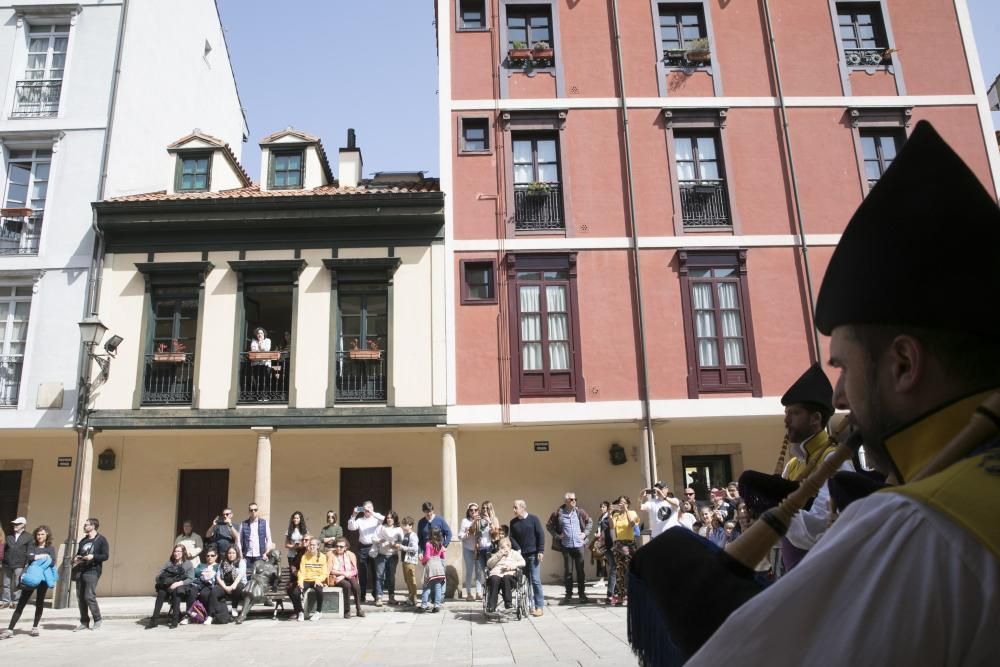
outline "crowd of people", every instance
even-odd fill
[[[33,595],[35,599],[33,622],[29,635],[37,637],[40,633],[39,625],[43,614],[46,594],[54,587],[58,579],[55,550],[52,544],[52,530],[46,525],[39,525],[29,534],[26,529],[27,521],[25,517],[18,517],[11,522],[12,532],[6,536],[0,528],[0,557],[3,573],[0,609],[8,607],[14,609],[7,628],[0,632],[0,640],[11,638],[23,612]],[[95,518],[87,518],[83,526],[84,534],[78,543],[72,562],[71,576],[76,585],[80,620],[74,631],[101,629],[102,617],[95,591],[102,572],[102,564],[110,557],[108,540],[98,532],[100,521]]]
[[[322,618],[324,590],[341,589],[344,615],[364,616],[363,603],[409,607],[434,614],[444,602],[446,549],[455,536],[462,542],[465,599],[486,601],[487,612],[496,611],[501,598],[508,609],[519,571],[528,578],[533,616],[543,616],[545,603],[540,577],[548,533],[554,550],[563,554],[564,603],[572,603],[575,584],[578,603],[592,602],[586,593],[585,555],[589,553],[599,576],[607,578],[606,604],[622,606],[627,603],[626,585],[629,560],[639,545],[643,525],[653,537],[679,524],[723,547],[750,524],[750,516],[738,496],[735,483],[724,489],[711,489],[711,503],[696,501],[693,488],[685,488],[683,501],[679,498],[661,481],[642,492],[637,512],[628,496],[602,502],[596,520],[578,504],[576,494],[569,491],[545,523],[528,511],[524,499],[512,502],[513,518],[503,524],[491,500],[468,504],[456,535],[430,502],[423,503],[419,521],[391,510],[380,514],[369,501],[352,508],[345,528],[357,532],[357,549],[353,551],[336,510],[328,511],[322,529],[312,532],[302,511],[292,512],[283,534],[276,539],[256,503],[248,504],[246,520],[237,521],[231,508],[225,508],[199,536],[192,521],[184,521],[167,560],[154,578],[155,603],[148,628],[157,628],[163,606],[169,604],[169,627],[192,623],[242,623],[252,604],[269,604],[269,593],[286,594],[298,621],[306,620],[306,598],[313,595],[316,603],[310,621]],[[32,595],[36,598],[34,620],[30,635],[37,636],[46,594],[58,578],[51,532],[44,524],[28,535],[24,517],[18,517],[3,540],[3,598],[0,606],[15,610],[0,638],[10,637]],[[84,533],[73,561],[73,578],[77,585],[80,613],[78,630],[102,626],[95,589],[110,548],[106,539],[98,533],[99,521],[91,517],[84,525]],[[283,545],[288,578],[287,590],[278,590],[277,552]],[[401,566],[405,588],[397,597],[396,573]]]

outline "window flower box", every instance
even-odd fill
[[[534,60],[552,60],[554,57],[554,50],[550,47],[539,48],[535,47],[531,52],[531,58]]]
[[[711,57],[711,51],[709,42],[707,38],[699,38],[686,43],[686,56],[687,61],[694,63],[704,63],[710,61]]]
[[[248,353],[248,359],[251,361],[278,361],[281,357],[281,351],[252,351]]]
[[[350,360],[379,360],[381,357],[381,350],[361,349],[349,350],[347,353]]]
[[[508,59],[512,61],[524,61],[531,60],[533,52],[530,48],[515,48],[510,49],[508,52]]]
[[[547,183],[537,182],[531,182],[525,189],[526,194],[529,196],[543,196],[548,194],[551,189]]]
[[[180,352],[155,352],[153,355],[153,361],[156,363],[181,363],[186,361],[186,353]]]

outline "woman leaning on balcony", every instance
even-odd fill
[[[260,391],[269,384],[269,380],[271,360],[253,360],[251,364],[253,382],[255,386],[255,390]],[[257,327],[254,331],[254,337],[250,345],[250,352],[269,352],[271,349],[271,341],[268,337],[267,331],[261,327]]]

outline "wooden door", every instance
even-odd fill
[[[11,523],[18,515],[18,502],[20,494],[22,470],[13,470],[9,471],[0,471],[0,522],[6,535],[12,530]],[[27,526],[25,530],[32,530]]]
[[[373,501],[375,512],[384,513],[392,509],[391,478],[391,468],[341,468],[340,485],[340,517],[345,536],[349,539],[353,550],[357,551],[358,531],[347,531],[347,523],[354,514],[354,508],[360,506],[366,501]]]
[[[185,469],[179,471],[179,483],[175,535],[182,533],[182,525],[185,520],[192,520],[195,532],[203,537],[215,517],[220,514],[228,505],[229,469]]]

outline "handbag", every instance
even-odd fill
[[[187,615],[191,623],[198,624],[203,624],[208,614],[204,605],[200,600],[196,600],[191,606],[187,613]]]

